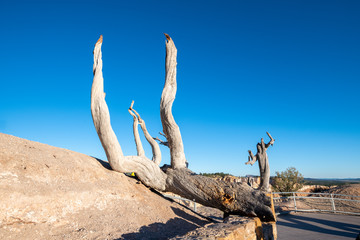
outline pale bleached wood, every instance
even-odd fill
[[[156,163],[143,156],[124,156],[115,134],[111,126],[109,111],[105,99],[103,84],[101,50],[102,36],[95,45],[94,54],[94,77],[91,94],[91,110],[95,127],[112,169],[119,172],[135,172],[137,177],[147,186],[160,191],[169,191],[189,199],[194,199],[203,205],[217,208],[223,211],[227,214],[233,214],[247,216],[257,216],[264,221],[270,221],[274,220],[274,216],[271,210],[270,198],[266,196],[260,191],[255,190],[243,184],[229,184],[216,181],[213,179],[198,175],[192,172],[184,166],[186,162],[183,150],[181,136],[176,124],[177,131],[173,132],[171,106],[176,94],[168,96],[169,91],[171,92],[176,84],[176,76],[171,76],[171,81],[167,81],[164,88],[169,88],[165,93],[162,110],[166,116],[164,118],[165,123],[164,132],[168,140],[173,139],[171,144],[169,144],[170,149],[175,148],[180,154],[170,155],[177,160],[172,161],[172,166],[163,168],[166,174],[160,169]],[[137,119],[144,132],[146,138],[152,139],[146,128],[145,123],[131,105],[130,109]],[[176,68],[170,66],[167,74],[171,75],[176,74]],[[171,53],[175,49],[173,45]]]
[[[169,147],[168,141],[163,141],[157,137],[153,139],[159,142],[159,144],[163,145],[167,147]],[[161,132],[158,133],[163,136],[167,139],[165,134]]]
[[[167,142],[163,141],[157,137],[153,139],[159,142],[159,144],[163,145],[167,147],[169,147],[168,142],[166,141]]]
[[[269,197],[267,197],[265,193],[254,189],[244,183],[229,183],[215,180],[215,179],[195,174],[187,168],[177,169],[168,168],[166,171],[168,177],[166,183],[167,192],[169,191],[189,199],[195,199],[195,201],[203,205],[219,209],[225,213],[224,215],[237,215],[253,217],[258,217],[263,221],[274,221],[275,218],[271,209],[271,202]]]
[[[129,107],[128,111],[133,117],[133,130],[134,138],[137,150],[137,155],[140,156],[145,156],[145,152],[143,148],[139,133],[138,128],[139,122],[138,118],[134,112],[132,110],[132,106],[133,108],[134,101],[132,101],[130,108]]]
[[[273,139],[273,138],[270,134],[269,132],[266,132],[270,139],[270,141],[266,144],[265,145],[266,150],[271,144],[271,147],[274,143],[275,139]]]
[[[140,114],[134,109],[133,110],[134,101],[132,101],[132,103],[129,109],[130,114],[134,117],[134,120],[136,118],[138,123],[139,123],[146,139],[150,145],[152,149],[152,155],[153,153],[152,161],[156,163],[154,164],[160,165],[161,161],[161,152],[160,148],[158,144],[155,140],[149,133],[146,127],[145,121],[141,118]],[[138,132],[137,133],[137,135],[139,139],[140,145],[141,143],[140,138]],[[136,129],[137,130],[137,126]]]
[[[244,163],[246,164],[249,165],[247,164],[253,165],[257,160],[257,156],[254,156],[251,150],[249,150],[248,153],[249,153],[248,162]]]
[[[165,34],[166,38],[166,62],[165,66],[166,70],[165,83],[161,97],[160,108],[160,112],[163,129],[164,134],[166,135],[171,156],[171,166],[173,169],[182,168],[186,168],[186,160],[185,156],[183,143],[179,127],[176,123],[172,113],[172,106],[175,99],[177,88],[177,83],[176,79],[177,69],[176,67],[177,63],[177,50],[173,41],[169,36],[170,35]]]
[[[101,47],[103,40],[102,35],[97,42],[94,49],[94,58],[93,73],[94,75],[91,93],[91,111],[95,128],[104,149],[111,168],[116,171],[124,173],[127,172],[135,172],[136,174],[143,183],[148,186],[161,191],[165,190],[165,186],[166,176],[160,168],[152,161],[144,156],[131,156],[125,157],[123,153],[117,138],[111,126],[109,110],[105,100],[105,98],[102,69],[102,56]]]
[[[140,125],[141,127],[143,132],[146,139],[149,143],[152,149],[152,152],[153,156],[152,160],[155,164],[159,166],[160,165],[162,156],[161,155],[161,151],[159,145],[155,140],[149,133],[146,127],[145,121],[143,119],[140,121]]]

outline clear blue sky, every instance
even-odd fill
[[[146,121],[150,133],[155,137],[162,130],[159,111],[159,102],[164,82],[165,40],[163,33],[169,33],[178,48],[178,90],[173,112],[182,132],[189,168],[196,172],[228,172],[235,175],[258,174],[258,167],[245,165],[249,149],[256,153],[256,144],[262,137],[268,142],[266,130],[276,139],[274,146],[268,149],[272,175],[293,165],[306,177],[360,177],[360,1],[134,1],[107,1],[75,0],[31,1],[1,0],[0,7],[1,54],[0,59],[1,82],[0,107],[0,132],[80,152],[103,159],[107,159],[93,126],[90,110],[90,93],[92,81],[93,47],[101,33],[104,37],[103,54],[106,99],[110,109],[112,124],[125,154],[134,155],[136,150],[132,134],[132,118],[126,110],[134,99],[135,107]],[[163,146],[164,163],[169,163],[169,151]],[[151,149],[146,147],[147,155],[151,157]]]

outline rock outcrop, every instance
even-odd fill
[[[135,239],[142,234],[157,234],[162,229],[161,238],[166,239],[195,229],[209,223],[205,219],[151,191],[136,180],[106,168],[107,163],[86,155],[0,133],[0,239],[91,239],[102,238],[115,239],[124,236],[128,239]]]
[[[222,223],[218,223],[210,224],[205,227],[194,230],[181,237],[172,238],[173,240],[188,239],[186,240],[193,239],[200,240],[198,239],[215,240],[273,240],[277,239],[277,231],[275,223],[262,223],[259,218],[237,217],[229,217]]]
[[[161,194],[152,191],[135,179],[109,169],[108,163],[83,154],[31,141],[0,133],[0,239],[128,239],[168,239],[187,234],[188,239],[201,239],[200,236],[213,236],[205,239],[256,239],[256,233],[274,235],[275,224],[269,231],[255,218],[238,218],[215,224],[182,206],[165,198]]]

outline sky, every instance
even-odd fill
[[[178,50],[177,71],[178,90],[173,107],[173,114],[180,128],[190,169],[196,172],[225,172],[238,176],[259,175],[258,165],[245,165],[249,149],[256,153],[256,145],[262,137],[267,142],[267,131],[275,138],[275,144],[267,150],[272,175],[293,166],[306,177],[327,178],[360,178],[360,172],[360,36],[360,1],[298,1],[244,1],[240,0],[156,1],[31,0],[26,1],[2,0],[0,4],[0,43],[2,47],[0,57],[0,132],[62,148],[68,149],[106,160],[106,156],[95,131],[90,110],[90,94],[92,81],[93,47],[101,34],[104,38],[102,49],[106,100],[109,107],[112,125],[125,155],[137,155],[132,133],[132,119],[127,110],[133,99],[135,108],[146,122],[150,134],[155,137],[162,137],[157,133],[162,132],[159,109],[160,99],[165,77],[165,32],[171,36]],[[164,164],[169,164],[169,150],[161,146]],[[151,159],[151,149],[142,137],[147,156]]]

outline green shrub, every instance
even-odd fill
[[[274,191],[279,192],[295,192],[303,186],[304,178],[302,174],[294,167],[290,167],[285,170],[287,171],[280,172],[276,172],[276,176],[273,178],[272,185],[274,189]]]

